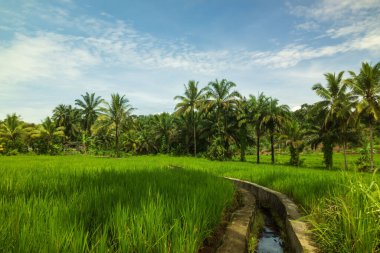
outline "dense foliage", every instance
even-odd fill
[[[240,155],[240,160],[245,161],[246,154],[256,153],[256,161],[260,164],[260,154],[271,152],[271,162],[275,164],[275,150],[288,145],[291,156],[289,163],[296,166],[302,164],[298,156],[306,147],[323,150],[326,168],[330,169],[334,166],[332,157],[334,149],[342,149],[345,155],[349,149],[361,148],[367,152],[358,164],[357,168],[361,170],[369,170],[374,168],[373,157],[378,142],[380,109],[380,63],[373,65],[363,63],[359,73],[349,72],[349,78],[343,79],[344,73],[325,73],[326,85],[315,84],[312,88],[322,100],[312,105],[305,104],[292,113],[287,105],[281,105],[277,99],[261,94],[244,97],[236,89],[236,84],[225,79],[212,81],[202,89],[196,81],[189,81],[183,94],[175,97],[177,103],[174,114],[166,113],[154,115],[134,115],[132,106],[126,96],[115,93],[108,102],[93,93],[87,93],[74,101],[77,107],[70,105],[58,105],[53,111],[52,118],[48,117],[40,124],[28,124],[15,114],[10,114],[0,123],[0,152],[9,155],[27,152],[33,152],[39,154],[52,154],[76,152],[121,156],[128,154],[154,154],[158,153],[184,155],[204,156],[214,160],[227,160]],[[349,167],[346,161],[345,168]]]

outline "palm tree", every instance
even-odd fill
[[[83,100],[77,99],[75,100],[75,104],[79,106],[81,108],[81,112],[83,116],[83,122],[84,128],[88,135],[91,136],[91,128],[94,123],[99,115],[100,111],[99,105],[103,102],[103,99],[99,96],[95,97],[95,93],[93,93],[89,94],[87,91],[85,95],[81,95],[82,99]]]
[[[115,153],[118,158],[120,156],[119,149],[120,149],[119,144],[122,128],[127,122],[128,118],[131,114],[134,109],[129,103],[129,100],[124,96],[126,95],[121,96],[117,93],[111,95],[111,102],[104,102],[106,106],[101,108],[102,114],[95,123],[94,128],[95,132],[105,129],[109,131],[114,133],[115,147]]]
[[[168,113],[161,113],[163,114],[155,115],[154,118],[154,125],[155,139],[160,142],[161,151],[164,152],[168,153],[170,152],[172,140],[175,134],[175,129],[173,128],[174,122],[173,117]]]
[[[312,88],[323,100],[315,103],[316,110],[317,110],[323,114],[324,120],[323,124],[321,127],[320,132],[323,136],[322,138],[325,163],[328,168],[332,168],[332,147],[337,140],[342,139],[342,130],[345,131],[350,113],[350,105],[354,102],[356,97],[347,91],[347,86],[343,81],[344,70],[337,74],[333,73],[324,73],[327,83],[326,87],[319,83],[315,84]],[[346,143],[344,143],[344,153],[346,153]]]
[[[372,66],[368,62],[363,62],[359,74],[357,75],[352,71],[348,71],[352,77],[347,80],[347,84],[352,88],[354,94],[359,95],[359,100],[356,108],[359,115],[366,117],[368,125],[370,132],[370,156],[371,170],[373,170],[373,140],[374,138],[373,133],[373,129],[375,122],[379,120],[380,116],[380,62]]]
[[[24,131],[23,127],[24,125],[22,121],[20,120],[20,116],[18,116],[14,113],[12,114],[7,114],[5,118],[0,126],[0,137],[4,138],[10,142],[10,147],[13,148],[11,149],[16,148],[16,143],[19,138],[20,138]]]
[[[249,133],[249,126],[255,124],[255,120],[256,114],[255,107],[252,99],[247,100],[245,97],[239,101],[238,106],[237,124],[236,128],[238,129],[237,134],[237,138],[235,139],[239,140],[236,142],[240,148],[240,160],[242,161],[246,161],[245,154],[245,150],[248,144],[248,141],[251,140]]]
[[[237,85],[234,83],[223,78],[220,82],[217,80],[209,83],[207,87],[204,88],[205,94],[205,100],[204,102],[205,110],[209,112],[212,111],[216,113],[216,117],[217,123],[218,134],[221,140],[224,140],[226,150],[228,150],[227,146],[228,144],[228,138],[229,138],[227,133],[228,125],[227,119],[228,113],[237,109],[239,98],[241,98],[240,93],[235,90],[231,90]]]
[[[304,137],[306,132],[296,120],[290,120],[285,122],[283,129],[283,133],[282,138],[286,140],[286,145],[290,146],[289,147],[290,153],[290,164],[295,166],[299,166],[300,164],[299,155],[302,151],[305,145],[305,139]]]
[[[268,112],[269,98],[268,98],[262,93],[261,93],[256,97],[250,94],[248,102],[251,113],[251,120],[254,125],[255,125],[256,139],[256,148],[257,164],[261,163],[260,162],[260,141],[262,133],[263,128],[263,124],[262,123],[264,118]]]
[[[196,156],[197,152],[196,129],[196,125],[195,114],[202,101],[204,100],[203,89],[198,90],[198,82],[193,81],[195,80],[190,80],[187,85],[188,86],[184,85],[185,89],[184,96],[177,96],[173,99],[181,101],[175,106],[176,114],[185,114],[190,115],[192,124],[193,124],[193,132],[194,152],[194,156]]]
[[[64,131],[64,127],[57,127],[56,123],[49,117],[46,117],[44,121],[42,121],[41,125],[31,133],[31,138],[43,138],[45,142],[46,140],[47,150],[52,153],[52,149],[55,139],[59,138],[63,138],[65,136]]]
[[[79,127],[80,119],[80,112],[77,108],[73,108],[71,105],[67,105],[61,104],[54,108],[53,113],[52,119],[55,121],[57,126],[60,127],[64,127],[65,136],[69,138],[72,141],[76,140],[80,131],[80,125]]]
[[[283,125],[288,120],[289,112],[290,111],[288,106],[286,105],[278,105],[278,101],[279,100],[270,98],[269,101],[267,114],[263,117],[262,122],[265,128],[269,131],[271,147],[271,162],[273,163],[275,162],[274,155],[274,135]]]
[[[352,109],[356,107],[356,100],[355,102],[356,97],[351,95],[350,92],[346,100],[341,102],[340,107],[339,105],[339,110],[337,110],[335,121],[339,122],[338,123],[338,130],[339,136],[338,134],[339,141],[343,146],[343,147],[345,170],[348,170],[347,152],[347,144],[356,138],[357,134],[357,128],[355,125],[355,120],[357,117],[356,113]]]
[[[340,108],[342,103],[348,100],[347,93],[347,85],[343,81],[343,77],[344,71],[342,71],[337,75],[334,73],[328,73],[324,74],[327,82],[327,86],[325,87],[319,83],[315,84],[312,88],[317,94],[319,96],[324,100],[316,103],[317,106],[325,110],[326,112],[325,121],[325,125],[334,118],[338,112]]]

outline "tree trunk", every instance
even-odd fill
[[[333,145],[330,139],[328,138],[327,138],[323,141],[323,145],[324,161],[327,169],[332,169],[333,167]]]
[[[273,165],[275,163],[274,152],[275,152],[274,149],[274,138],[273,133],[270,134],[271,150],[271,161]]]
[[[344,157],[345,169],[346,170],[348,170],[347,156],[346,151],[346,145],[347,145],[345,141],[343,144]]]
[[[240,159],[242,161],[246,161],[245,152],[247,140],[247,132],[245,127],[243,125],[240,130],[240,141],[241,139],[240,148],[241,149],[240,156],[241,154]]]
[[[189,134],[188,134],[185,136],[186,148],[187,155],[190,155],[190,150],[189,145],[190,147],[189,138]]]
[[[194,146],[194,156],[196,157],[197,152],[196,145],[197,147],[196,138],[196,127],[195,123],[194,110],[192,114],[193,116],[193,130]]]
[[[115,130],[115,146],[116,156],[119,157],[119,135],[118,130],[118,126],[116,123]]]
[[[294,166],[298,166],[300,165],[299,158],[300,148],[295,147],[291,145],[289,146],[290,156],[291,156],[290,159],[290,164]]]
[[[373,127],[371,123],[370,128],[370,162],[371,170],[372,172],[374,168],[373,155]]]
[[[260,132],[259,128],[256,132],[256,136],[257,140],[256,146],[257,160],[257,164],[261,163],[260,162]]]

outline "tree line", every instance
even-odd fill
[[[24,123],[18,114],[8,114],[4,120],[0,121],[0,153],[9,154],[32,152],[39,154],[58,154],[62,152],[75,151],[96,154],[113,154],[118,157],[126,153],[139,155],[161,153],[179,155],[205,156],[211,159],[226,160],[238,155],[241,161],[245,161],[247,152],[256,154],[256,160],[259,164],[263,149],[270,151],[272,163],[275,163],[275,147],[281,144],[288,146],[290,157],[290,165],[300,166],[300,153],[307,147],[323,149],[325,167],[331,169],[333,165],[333,149],[338,145],[343,151],[347,170],[347,149],[351,147],[366,147],[369,142],[367,167],[373,170],[374,143],[379,132],[380,102],[380,62],[374,65],[364,62],[358,74],[349,70],[349,78],[343,79],[344,72],[325,74],[326,84],[316,84],[311,87],[322,100],[312,104],[303,104],[300,109],[292,112],[287,105],[280,104],[278,99],[263,94],[243,96],[237,91],[235,83],[226,79],[210,81],[205,87],[201,88],[198,82],[191,80],[185,85],[183,94],[175,97],[176,105],[173,113],[163,113],[155,115],[134,115],[134,109],[126,97],[115,92],[108,101],[92,93],[87,93],[75,100],[74,106],[61,104],[55,107],[51,116],[46,118],[39,124]]]

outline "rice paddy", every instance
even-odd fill
[[[219,223],[224,209],[232,200],[234,191],[231,183],[204,172],[179,169],[143,162],[129,163],[127,159],[116,160],[100,158],[78,157],[1,157],[0,182],[0,252],[196,252],[204,240],[215,228]]]
[[[380,179],[378,175],[345,171],[334,171],[278,165],[211,161],[202,158],[158,156],[131,157],[118,159],[83,156],[34,156],[0,157],[0,251],[5,252],[185,252],[197,252],[203,241],[218,225],[225,209],[232,202],[234,191],[232,184],[220,176],[228,176],[247,180],[266,186],[284,193],[296,201],[307,214],[306,218],[313,224],[314,235],[322,252],[380,252]]]

